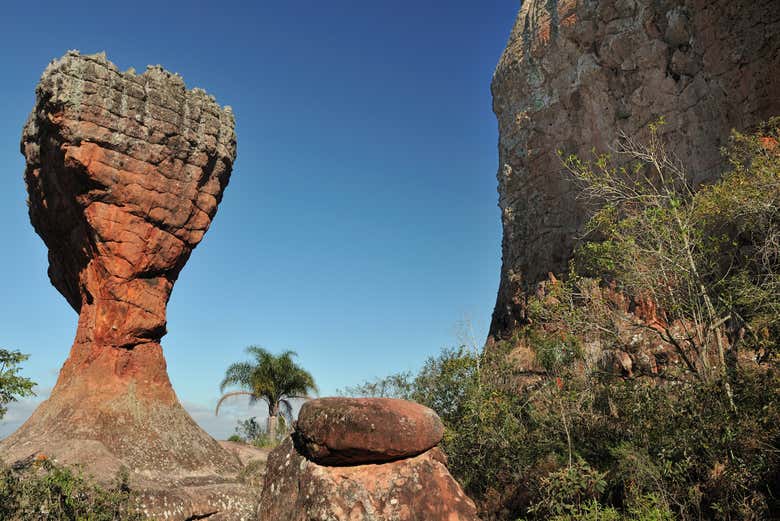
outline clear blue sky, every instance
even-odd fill
[[[497,289],[500,263],[500,215],[496,204],[497,126],[491,109],[490,80],[519,6],[518,0],[336,1],[270,2],[9,2],[0,21],[0,115],[0,219],[4,231],[0,270],[0,346],[32,354],[24,372],[38,382],[43,397],[52,385],[73,341],[77,316],[47,280],[46,248],[29,224],[19,143],[21,129],[34,102],[34,88],[47,62],[73,48],[85,53],[104,51],[122,69],[157,64],[182,75],[189,87],[201,87],[235,110],[239,155],[216,220],[180,276],[169,304],[169,333],[162,341],[176,394],[212,434],[230,433],[235,417],[215,421],[207,417],[218,396],[218,384],[227,365],[243,358],[243,347],[255,343],[276,351],[291,347],[319,382],[322,394],[391,372],[416,369],[425,358],[456,342],[456,324],[470,318],[476,339],[484,340]],[[35,403],[19,405],[0,426],[0,437],[17,424]],[[232,415],[245,415],[238,405]]]

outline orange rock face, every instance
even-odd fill
[[[31,222],[49,249],[49,279],[79,314],[77,336],[50,397],[16,433],[0,444],[0,451],[7,460],[40,451],[66,462],[83,464],[100,478],[108,479],[121,465],[130,469],[137,484],[145,489],[165,490],[165,501],[175,520],[218,510],[215,506],[226,492],[225,480],[238,471],[239,463],[196,425],[178,402],[168,378],[160,341],[166,330],[166,306],[178,274],[209,227],[228,181],[236,153],[233,115],[200,89],[188,91],[180,77],[153,66],[143,74],[121,72],[102,55],[86,56],[71,52],[48,66],[38,86],[36,105],[24,129],[21,148],[27,162],[25,175],[29,196]],[[178,489],[185,486],[200,488],[200,503]],[[155,504],[152,493],[147,503]]]

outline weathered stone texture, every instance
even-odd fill
[[[317,399],[306,402],[300,410],[296,429],[299,435],[300,447],[308,458],[320,464],[331,465],[345,465],[384,462],[414,456],[430,449],[441,441],[444,429],[442,422],[434,411],[417,403],[398,399],[382,398],[334,398]]]
[[[438,449],[433,449],[415,457],[384,463],[339,467],[319,465],[301,456],[289,438],[269,456],[265,485],[258,511],[257,521],[478,521],[475,505],[464,493],[449,473]]]
[[[490,332],[494,338],[508,335],[524,318],[524,295],[550,272],[563,272],[585,218],[585,209],[577,197],[577,189],[563,173],[557,150],[589,157],[592,149],[608,151],[620,131],[641,138],[648,124],[663,116],[667,122],[662,131],[671,151],[683,159],[695,183],[717,178],[723,165],[719,151],[732,128],[745,129],[780,112],[780,2],[776,0],[737,1],[729,0],[526,0],[522,5],[506,49],[498,65],[491,85],[499,128],[499,200],[503,225],[503,263],[499,290]]]
[[[29,192],[31,221],[49,248],[50,279],[76,311],[86,311],[90,322],[89,335],[97,342],[118,347],[131,347],[160,339],[165,332],[165,305],[173,284],[192,251],[208,229],[229,178],[236,152],[233,115],[229,109],[223,109],[202,90],[187,91],[181,77],[152,66],[143,74],[122,73],[102,55],[87,56],[71,53],[49,65],[37,88],[37,103],[23,132],[22,151],[28,161],[25,176]]]
[[[178,402],[168,378],[160,341],[166,330],[166,305],[178,274],[209,227],[228,181],[236,153],[233,114],[200,89],[188,91],[181,77],[152,66],[145,73],[121,72],[102,55],[86,56],[71,52],[48,65],[36,90],[36,104],[23,132],[21,149],[27,160],[26,175],[31,223],[49,248],[49,278],[80,316],[75,341],[50,397],[16,433],[0,443],[1,456],[8,461],[39,451],[62,462],[82,464],[100,480],[109,480],[122,465],[131,471],[131,484],[144,491],[146,507],[156,518],[181,519],[217,512],[224,518],[242,518],[253,509],[251,494],[235,483],[241,463],[198,427]]]
[[[436,445],[441,440],[442,430],[441,421],[432,410],[411,402],[377,398],[328,398],[308,402],[301,411],[295,432],[270,454],[258,514],[258,521],[478,521],[476,508],[447,470],[445,456]]]

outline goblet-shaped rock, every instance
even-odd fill
[[[128,468],[135,483],[152,494],[146,503],[153,513],[155,501],[168,502],[180,518],[203,514],[229,492],[224,483],[238,471],[238,461],[196,425],[179,403],[169,381],[160,341],[166,330],[166,304],[182,267],[209,227],[228,182],[236,152],[233,114],[200,89],[187,90],[181,77],[152,66],[138,76],[132,71],[122,73],[102,55],[87,56],[72,51],[48,65],[37,88],[36,105],[24,129],[21,147],[27,162],[25,174],[31,223],[49,248],[49,279],[80,315],[75,341],[51,395],[16,433],[0,443],[0,456],[11,461],[39,451],[68,463],[80,463],[100,479],[110,479],[122,465]],[[202,487],[197,494],[190,494],[192,487]]]

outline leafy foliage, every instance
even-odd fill
[[[32,519],[44,521],[139,521],[144,519],[137,509],[136,497],[127,484],[127,472],[120,472],[114,485],[109,487],[99,486],[79,471],[57,465],[46,459],[38,459],[29,468],[17,470],[7,468],[0,468],[0,519],[11,521],[24,521]]]
[[[233,441],[251,444],[259,448],[269,447],[273,447],[277,446],[280,440],[269,432],[267,428],[262,426],[257,421],[255,416],[244,420],[239,420],[235,429],[235,434],[230,437],[228,441]],[[276,418],[277,423],[274,433],[286,432],[291,425],[290,420],[285,420],[282,415]]]
[[[713,520],[765,520],[780,510],[780,381],[776,366],[780,315],[780,120],[774,120],[752,135],[734,134],[726,153],[732,168],[717,183],[693,189],[680,162],[666,153],[659,138],[660,121],[652,127],[648,144],[624,138],[614,158],[605,154],[588,163],[572,156],[563,160],[593,204],[593,213],[570,270],[561,280],[553,279],[527,300],[528,323],[510,340],[490,346],[481,355],[464,348],[443,351],[440,356],[429,359],[418,375],[404,377],[403,395],[436,409],[445,423],[444,445],[453,474],[478,502],[483,520],[531,519],[628,521]],[[626,332],[654,335],[655,343],[675,354],[677,362],[649,378],[603,372],[593,354],[631,351]],[[647,324],[626,311],[630,301],[655,305],[657,323]],[[519,347],[535,354],[534,367],[521,370],[507,362]]]
[[[235,429],[237,441],[246,441],[250,442],[261,437],[264,434],[265,430],[256,419],[256,417],[252,417],[244,420],[239,420]]]
[[[602,497],[607,485],[605,478],[606,473],[596,471],[583,460],[579,459],[576,463],[549,474],[541,479],[539,485],[539,498],[528,511],[535,514],[558,515],[569,515],[578,513]]]
[[[651,126],[648,144],[623,135],[614,158],[604,153],[591,162],[570,155],[563,163],[581,184],[583,196],[597,206],[587,224],[585,239],[576,254],[577,275],[613,282],[621,292],[653,301],[664,314],[665,329],[659,331],[661,340],[674,346],[693,374],[706,381],[724,380],[728,392],[726,340],[731,350],[751,349],[762,362],[775,356],[780,330],[780,150],[780,118],[775,118],[750,135],[734,132],[724,154],[733,168],[717,182],[694,191],[682,163],[667,153],[657,133],[663,121]]]
[[[17,351],[9,351],[4,349],[0,349],[0,418],[1,420],[7,411],[7,404],[20,398],[26,397],[34,395],[33,391],[34,383],[29,379],[18,375],[20,369],[19,365],[30,357]]]
[[[616,379],[561,365],[551,374],[521,385],[516,371],[505,362],[507,345],[498,345],[476,358],[470,350],[452,348],[429,360],[418,377],[412,379],[410,398],[440,411],[446,428],[443,446],[448,455],[451,472],[478,503],[483,519],[599,519],[664,521],[674,519],[761,519],[780,507],[776,498],[780,496],[780,378],[775,373],[745,368],[732,380],[736,412],[720,384],[684,379],[663,386],[647,379]],[[475,368],[464,373],[463,367]]]
[[[712,281],[718,303],[730,317],[728,324],[730,337],[739,347],[753,350],[761,361],[766,361],[777,355],[780,335],[780,223],[780,118],[774,118],[750,135],[734,132],[729,147],[723,150],[733,169],[720,181],[697,192],[694,203],[695,215],[706,241],[706,252],[715,268],[718,278]]]
[[[342,396],[361,397],[382,397],[408,399],[412,389],[412,374],[409,372],[403,372],[364,382],[355,386],[349,386],[343,389],[337,390],[337,394]]]

